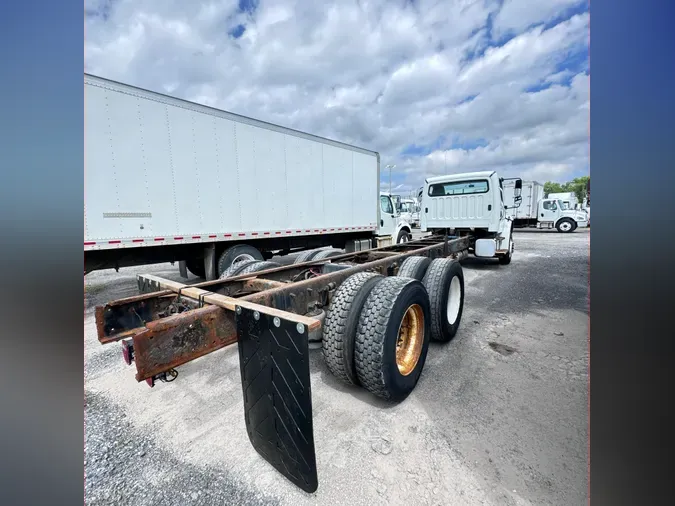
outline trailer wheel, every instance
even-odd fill
[[[459,327],[463,310],[464,294],[464,279],[461,264],[457,261],[447,258],[439,258],[432,261],[422,281],[429,294],[431,310],[431,339],[440,342],[448,342],[454,337]]]
[[[576,227],[574,221],[569,218],[562,218],[557,222],[556,227],[559,232],[564,233],[569,233],[574,231]]]
[[[313,259],[315,255],[319,253],[320,250],[313,249],[315,250],[307,250],[300,253],[295,259],[293,263],[296,264],[300,263],[307,262]]]
[[[258,272],[269,269],[272,269],[281,265],[279,263],[271,261],[254,261],[247,264],[235,274],[240,275]]]
[[[419,280],[422,280],[431,261],[429,257],[415,256],[406,258],[399,268],[397,276],[402,277],[407,277]]]
[[[331,249],[320,250],[316,255],[312,257],[312,260],[317,260],[324,259],[336,256],[344,253],[342,250],[333,248],[329,248]]]
[[[354,343],[360,314],[366,299],[375,285],[384,277],[380,274],[369,272],[363,272],[352,275],[339,286],[332,299],[323,327],[323,333],[322,346],[324,359],[329,369],[334,376],[346,384],[355,385],[359,384],[354,364]]]
[[[242,261],[251,260],[258,260],[262,261],[263,257],[259,250],[249,245],[243,244],[240,244],[230,247],[223,251],[219,257],[217,269],[218,275],[219,277],[232,265]]]
[[[355,344],[355,364],[358,380],[367,390],[379,397],[395,401],[400,401],[406,398],[415,387],[423,369],[430,339],[430,307],[428,294],[422,283],[417,280],[401,277],[388,277],[379,281],[368,296],[360,315]]]
[[[204,262],[203,258],[197,258],[193,257],[193,258],[186,259],[186,266],[188,270],[194,275],[201,278],[205,278],[205,269]]]

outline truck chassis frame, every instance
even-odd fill
[[[337,287],[353,274],[366,271],[378,272],[386,276],[396,275],[402,262],[410,256],[445,257],[461,258],[466,255],[472,242],[471,236],[453,237],[436,235],[401,244],[343,254],[325,259],[289,265],[224,279],[188,285],[150,275],[137,275],[137,282],[142,295],[116,300],[94,309],[99,343],[106,344],[121,341],[125,362],[136,364],[136,380],[154,386],[156,381],[173,381],[177,375],[175,368],[231,344],[238,343],[247,433],[255,450],[294,484],[308,492],[314,492],[318,486],[313,434],[311,392],[309,369],[309,335],[321,332],[323,318]]]

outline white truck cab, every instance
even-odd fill
[[[380,192],[379,201],[379,220],[377,232],[378,238],[378,246],[386,246],[386,237],[390,237],[391,243],[396,244],[407,242],[411,239],[411,235],[412,229],[410,223],[405,219],[397,208],[394,198],[386,192]]]
[[[508,208],[504,202],[503,181],[494,170],[441,176],[429,178],[425,181],[421,207],[421,231],[459,235],[469,235],[473,237],[473,251],[476,257],[491,258],[496,257],[504,264],[509,264],[514,248],[512,235],[513,222],[506,212]],[[520,191],[523,181],[516,177],[516,187],[513,202],[509,203],[511,207],[520,206]]]
[[[587,227],[588,215],[585,210],[570,209],[566,203],[560,199],[552,198],[546,198],[539,201],[537,219],[540,228],[551,228],[555,227],[559,232],[567,233],[572,232],[578,227]]]

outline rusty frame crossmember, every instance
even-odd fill
[[[122,341],[124,358],[128,364],[136,363],[136,381],[147,381],[152,387],[156,379],[163,379],[177,367],[236,342],[237,338],[234,309],[238,305],[289,321],[306,325],[310,331],[320,331],[321,321],[311,315],[327,308],[333,292],[343,281],[353,274],[364,271],[376,271],[386,275],[394,275],[402,261],[410,256],[418,255],[432,257],[465,255],[470,245],[470,237],[453,238],[434,236],[406,243],[344,254],[325,259],[284,266],[230,278],[187,285],[150,275],[138,275],[139,290],[153,292],[113,301],[95,308],[95,318],[99,342],[103,344]],[[323,273],[326,264],[338,264],[343,269]]]

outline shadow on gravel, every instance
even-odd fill
[[[505,268],[507,266],[501,266],[498,260],[496,259],[478,258],[470,256],[461,260],[460,262],[463,267],[469,267],[474,270],[479,270],[494,271]]]
[[[336,378],[332,374],[328,369],[323,359],[322,350],[320,349],[310,349],[310,370],[320,370],[321,382],[326,384],[330,388],[340,392],[349,393],[355,400],[369,405],[375,408],[384,410],[394,408],[397,404],[379,398],[373,395],[363,388],[359,386],[354,386],[346,385]]]

